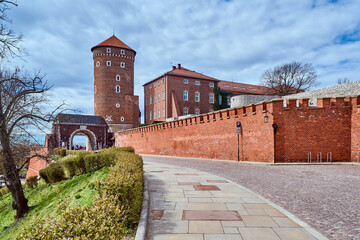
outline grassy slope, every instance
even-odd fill
[[[92,202],[92,197],[98,192],[93,188],[95,180],[100,180],[107,175],[109,169],[106,167],[96,172],[85,174],[80,176],[76,176],[72,179],[54,184],[45,184],[33,189],[25,189],[25,196],[29,201],[30,211],[22,221],[15,223],[14,216],[15,218],[15,212],[11,207],[12,198],[9,192],[0,199],[0,239],[15,239],[25,226],[26,228],[35,216],[39,216],[41,219],[56,218],[58,213],[54,210],[59,202],[63,200],[66,196],[70,196],[70,202],[69,207],[75,206],[76,203],[82,206],[85,205],[90,205]]]

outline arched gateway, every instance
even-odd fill
[[[87,150],[93,150],[100,149],[112,145],[111,140],[112,134],[108,132],[108,126],[106,122],[102,116],[79,115],[77,114],[59,114],[53,124],[52,129],[52,134],[48,135],[46,139],[49,149],[52,149],[56,147],[64,147],[70,150],[74,148],[73,140],[76,135],[85,135],[87,139]]]

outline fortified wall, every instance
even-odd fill
[[[252,105],[218,111],[181,120],[157,124],[115,133],[115,143],[117,147],[131,146],[140,154],[147,154],[230,160],[238,160],[238,148],[240,161],[247,161],[277,163],[284,162],[307,162],[311,155],[311,162],[320,161],[325,162],[330,159],[334,162],[341,161],[358,161],[358,153],[360,149],[360,96],[355,97],[327,98],[318,98],[316,107],[309,105],[309,99],[288,99],[285,107],[282,99],[276,99]],[[241,134],[237,136],[236,125],[237,120],[241,122]]]

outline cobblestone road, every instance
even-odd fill
[[[231,180],[246,187],[263,196],[294,214],[299,218],[313,227],[330,239],[347,240],[360,240],[360,167],[348,165],[334,165],[330,166],[318,165],[296,165],[288,166],[252,165],[226,161],[212,161],[192,159],[186,159],[163,157],[143,156],[144,161],[164,163],[193,168],[208,172]]]

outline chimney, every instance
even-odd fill
[[[179,62],[178,66],[178,69],[181,69],[181,64]]]
[[[175,70],[176,68],[176,66],[172,66],[172,69]]]

